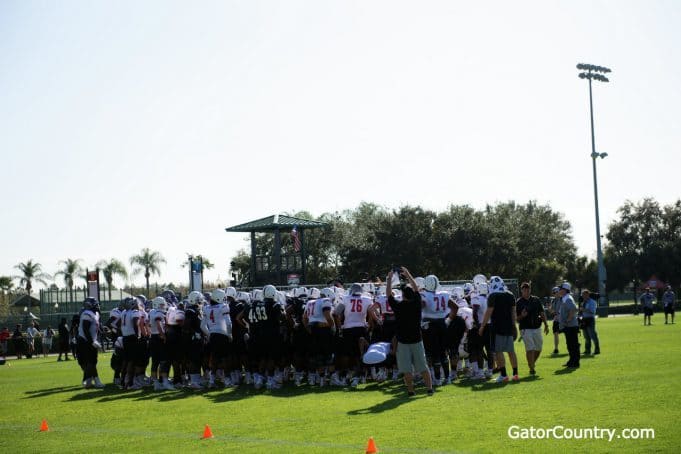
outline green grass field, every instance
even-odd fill
[[[419,389],[416,398],[407,399],[402,385],[368,383],[357,390],[290,388],[270,392],[246,389],[193,392],[120,391],[109,385],[103,390],[83,390],[79,385],[81,374],[75,361],[57,363],[55,358],[12,361],[10,365],[0,366],[0,451],[5,452],[187,452],[191,451],[363,453],[369,436],[373,436],[380,452],[513,452],[582,451],[677,452],[681,437],[677,422],[681,412],[681,324],[665,326],[661,314],[656,314],[653,327],[642,327],[642,316],[612,318],[598,321],[602,355],[582,360],[582,368],[566,374],[562,368],[566,355],[540,357],[537,378],[528,378],[522,343],[515,344],[519,355],[521,382],[505,384],[461,381],[437,390],[432,398]],[[507,433],[509,426],[549,428],[559,425],[569,428],[653,428],[655,439],[633,440],[621,439],[559,440],[512,440]],[[112,372],[108,366],[108,355],[100,355],[99,371],[105,382],[111,382]],[[205,424],[211,427],[215,438],[200,440]],[[48,421],[50,432],[38,432],[42,418]],[[545,351],[552,351],[552,336],[545,337]],[[561,354],[566,352],[561,338]]]

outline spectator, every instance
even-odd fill
[[[521,296],[516,302],[516,313],[522,338],[524,342],[529,370],[530,375],[536,375],[535,366],[536,362],[540,355],[543,345],[543,336],[541,328],[542,324],[544,325],[544,334],[548,334],[548,326],[541,302],[537,296],[531,295],[531,284],[524,281],[521,285]]]
[[[479,335],[483,336],[488,320],[492,320],[491,328],[494,334],[494,348],[497,364],[500,374],[496,379],[497,383],[504,383],[509,381],[505,364],[504,352],[507,353],[512,367],[513,372],[512,381],[519,381],[518,373],[517,358],[514,349],[514,341],[517,337],[517,320],[515,306],[515,299],[512,293],[508,291],[503,280],[498,276],[493,276],[490,280],[490,294],[488,298],[488,307],[483,320],[479,329]]]
[[[671,323],[674,324],[674,320],[675,310],[674,306],[675,304],[675,298],[676,300],[675,294],[672,290],[670,285],[667,285],[666,290],[662,298],[662,300],[664,307],[665,320],[665,324],[668,324],[668,316],[671,315]]]
[[[651,322],[651,318],[654,312],[653,307],[654,307],[655,297],[652,293],[650,288],[646,286],[645,292],[640,298],[640,302],[644,312],[644,326],[646,326],[646,320],[649,327],[652,323]]]
[[[66,318],[62,318],[58,327],[59,339],[58,353],[59,353],[57,361],[62,361],[61,355],[64,354],[66,362],[69,360],[68,354],[69,350],[69,327],[67,323]]]
[[[595,319],[597,304],[595,300],[590,297],[590,291],[586,288],[582,293],[583,302],[582,309],[583,331],[585,342],[585,348],[584,355],[591,355],[591,345],[593,340],[594,346],[594,355],[600,354],[600,346],[598,336],[595,325]]]
[[[413,372],[421,374],[429,395],[433,395],[433,390],[430,372],[427,365],[425,351],[421,331],[421,320],[422,302],[421,295],[416,291],[418,287],[409,271],[404,267],[400,267],[398,273],[408,281],[402,291],[402,301],[397,301],[394,297],[392,291],[392,283],[395,270],[389,273],[386,281],[387,287],[388,303],[392,309],[395,316],[396,334],[397,343],[396,356],[399,371],[403,374],[409,397],[415,395],[413,377]]]
[[[21,325],[17,323],[15,330],[12,335],[13,345],[17,359],[21,359],[24,352],[24,341],[23,336],[21,332]]]
[[[566,344],[569,356],[569,360],[564,366],[570,368],[579,368],[580,364],[580,346],[578,340],[579,326],[577,313],[578,309],[574,300],[570,294],[571,286],[570,282],[564,282],[559,288],[559,293],[561,300],[559,307],[559,329],[565,334]]]
[[[2,356],[6,356],[8,351],[8,341],[11,336],[11,334],[8,328],[9,327],[4,327],[0,333],[0,352]]]
[[[27,329],[26,334],[28,346],[28,352],[27,357],[32,357],[35,353],[35,338],[40,336],[39,331],[35,327],[35,325],[32,321]],[[36,358],[38,357],[36,354]]]
[[[47,329],[44,330],[42,334],[42,344],[43,356],[46,358],[52,347],[53,337],[54,339],[55,334],[54,330],[48,325]]]

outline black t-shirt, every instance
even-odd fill
[[[421,331],[421,316],[422,306],[421,295],[415,292],[411,299],[404,299],[398,302],[394,299],[392,295],[387,299],[395,315],[395,325],[396,335],[398,342],[406,344],[418,343],[422,340]]]
[[[512,336],[514,327],[512,313],[515,309],[515,299],[512,293],[505,291],[507,292],[495,293],[490,294],[488,298],[488,308],[495,308],[491,316],[492,327],[495,334],[506,336]]]
[[[519,327],[521,330],[526,329],[536,329],[541,327],[542,321],[539,315],[544,311],[542,304],[537,296],[531,295],[528,300],[521,297],[516,301],[516,313],[518,317]],[[527,310],[527,316],[522,319],[520,319],[523,310]]]

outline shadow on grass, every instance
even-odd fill
[[[82,386],[74,385],[76,386],[58,387],[46,389],[30,391],[26,391],[27,396],[23,398],[27,399],[44,397],[65,392],[71,392],[83,389]]]
[[[561,375],[570,374],[575,372],[579,369],[577,368],[573,368],[565,367],[565,368],[557,370],[554,373],[554,375]]]

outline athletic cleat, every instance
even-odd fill
[[[516,375],[513,375],[511,379],[513,381],[519,381],[519,377],[516,373]]]
[[[509,380],[508,376],[504,376],[500,375],[496,378],[495,382],[498,383],[507,383]]]

